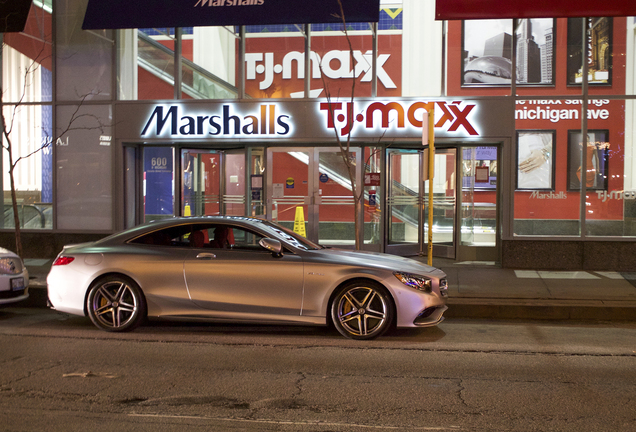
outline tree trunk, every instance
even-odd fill
[[[10,167],[9,172],[11,192],[12,206],[13,211],[14,227],[16,247],[16,254],[22,258],[23,258],[22,254],[21,231],[19,214],[18,213],[17,196],[15,188],[14,175],[14,168],[12,158],[11,150],[10,146],[8,150],[9,156],[9,161]]]

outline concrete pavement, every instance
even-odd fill
[[[636,273],[585,271],[552,271],[504,269],[491,262],[458,262],[451,260],[434,258],[433,265],[445,271],[448,276],[449,293],[448,308],[445,318],[522,319],[596,321],[636,321]],[[30,298],[27,303],[44,307],[46,302],[46,277],[53,260],[39,259],[24,259],[30,274]],[[427,257],[414,257],[426,264]]]

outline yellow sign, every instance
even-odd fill
[[[184,213],[183,215],[187,217],[187,216],[191,216],[191,209],[189,204],[186,204],[184,208]]]
[[[298,206],[296,209],[294,227],[293,231],[298,234],[304,237],[306,237],[306,232],[304,216],[304,212],[302,207]]]

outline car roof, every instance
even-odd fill
[[[106,243],[123,241],[140,236],[144,234],[168,227],[186,224],[196,224],[225,223],[232,222],[240,224],[245,224],[254,226],[254,223],[264,222],[264,219],[242,216],[196,216],[194,217],[173,217],[151,221],[138,226],[127,229],[97,241],[96,243]]]

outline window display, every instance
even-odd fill
[[[556,131],[517,131],[517,154],[516,189],[521,190],[554,190],[554,165],[553,160],[555,152],[555,137]]]

